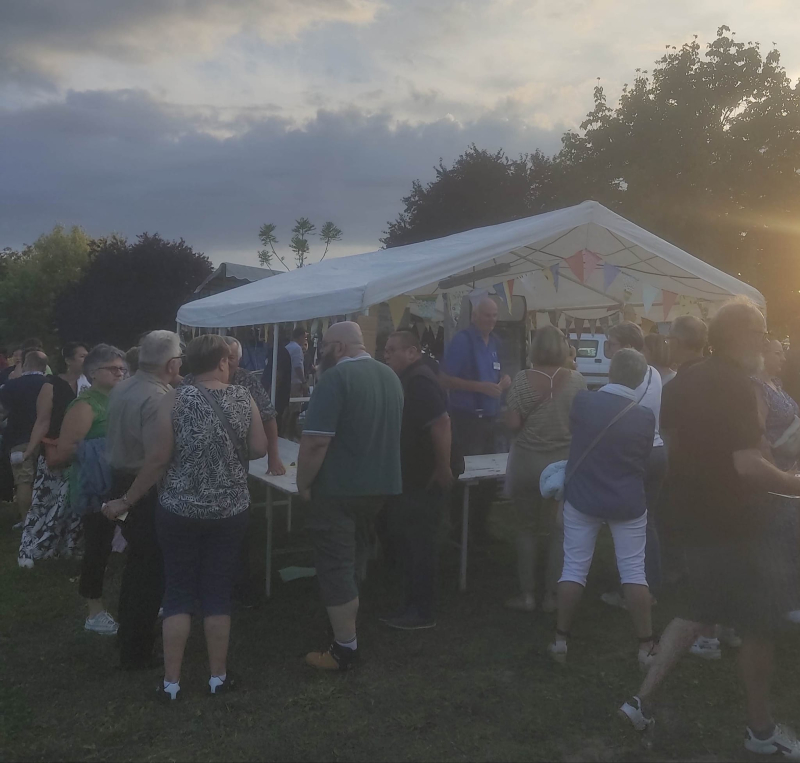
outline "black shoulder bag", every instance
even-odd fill
[[[196,389],[198,389],[212,409],[220,421],[236,451],[239,460],[246,473],[249,473],[249,456],[247,446],[243,444],[237,435],[224,412],[214,398],[206,388],[200,384],[196,384]]]

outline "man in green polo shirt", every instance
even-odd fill
[[[359,604],[358,586],[366,567],[370,523],[386,496],[401,494],[400,440],[403,400],[402,387],[395,373],[366,353],[360,327],[351,321],[332,325],[323,338],[322,375],[315,388],[307,413],[298,459],[297,484],[300,496],[312,503],[307,526],[314,540],[316,568],[322,599],[327,609],[335,638],[327,651],[308,653],[306,663],[323,670],[348,670],[357,656],[356,619]]]

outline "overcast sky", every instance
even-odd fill
[[[795,0],[313,0],[1,0],[0,5],[0,247],[27,244],[57,223],[82,225],[90,234],[158,232],[167,237],[181,237],[217,262],[228,260],[257,265],[259,225],[274,221],[283,249],[295,218],[305,214],[318,225],[333,219],[345,232],[335,255],[376,249],[388,221],[396,217],[414,179],[430,180],[439,157],[450,163],[470,144],[509,152],[557,151],[563,130],[576,127],[592,105],[592,89],[599,78],[613,100],[638,67],[649,70],[668,44],[681,44],[697,33],[704,44],[722,23],[731,26],[741,41],[758,40],[767,51],[775,41],[792,78],[800,77],[800,19]]]

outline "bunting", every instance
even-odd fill
[[[655,322],[643,317],[641,320],[641,326],[642,330],[645,335],[653,333],[653,329],[657,327]]]
[[[561,310],[549,310],[548,313],[548,317],[551,325],[557,327],[561,316]]]
[[[604,290],[606,292],[620,274],[621,270],[616,266],[608,264],[603,264],[604,282]]]
[[[598,319],[589,319],[588,324],[589,322],[589,329],[592,336],[595,336],[598,323]]]
[[[553,273],[550,267],[545,267],[541,272],[545,279],[552,285],[554,284],[554,280]]]
[[[529,300],[531,304],[534,300],[535,290],[534,274],[532,273],[527,273],[517,279],[517,289],[526,297],[526,301]]]
[[[610,321],[608,316],[603,316],[598,319],[599,326],[600,326],[604,333],[607,333],[609,326]]]
[[[582,250],[564,259],[565,261],[572,272],[582,284],[584,280],[584,253]]]
[[[393,325],[395,329],[399,328],[401,322],[410,299],[407,295],[399,295],[388,300],[389,309]]]
[[[642,287],[644,311],[645,315],[649,314],[658,296],[660,289],[657,288],[648,284],[643,283]]]
[[[506,284],[503,282],[501,282],[493,285],[495,294],[502,300],[505,305],[507,311],[510,313],[510,299],[508,296]]]
[[[584,319],[576,318],[575,321],[575,330],[576,336],[579,340],[584,331],[584,327],[585,323]]]
[[[584,268],[584,278],[588,280],[603,261],[601,256],[594,252],[585,249],[583,250],[584,256],[583,260]]]
[[[663,317],[664,321],[667,321],[670,312],[677,299],[678,295],[672,291],[662,290],[662,295]]]

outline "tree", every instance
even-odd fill
[[[142,233],[133,244],[116,235],[94,243],[91,262],[80,279],[64,292],[57,302],[56,323],[61,341],[80,340],[92,343],[103,341],[125,348],[135,345],[142,332],[158,329],[175,329],[176,314],[179,307],[190,299],[195,289],[214,270],[206,255],[194,252],[182,239],[178,241],[163,240],[158,234]]]
[[[418,180],[413,183],[411,193],[402,200],[406,208],[395,221],[391,223],[382,242],[386,248],[433,239],[473,228],[517,219],[555,208],[555,199],[551,198],[553,160],[538,151],[511,160],[503,151],[489,152],[472,144],[448,169],[441,159],[435,170],[436,178],[425,187]]]
[[[632,86],[626,86],[615,110],[608,107],[602,87],[595,90],[595,106],[581,126],[582,134],[567,133],[559,159],[565,188],[585,187],[597,199],[691,253],[759,287],[767,297],[773,324],[783,322],[799,307],[800,267],[796,254],[800,241],[795,223],[800,209],[800,84],[793,85],[783,69],[777,49],[762,57],[758,43],[739,43],[724,25],[702,55],[697,39],[668,51],[656,64],[651,76],[638,70]]]
[[[291,231],[293,235],[290,241],[289,248],[294,254],[296,267],[301,268],[305,265],[310,252],[309,236],[316,232],[316,228],[307,217],[301,217],[295,221],[295,225]],[[277,259],[285,268],[289,270],[284,258],[276,251],[275,246],[278,242],[275,232],[277,226],[271,223],[267,223],[262,226],[259,232],[259,238],[264,248],[258,252],[259,261],[262,266],[271,267],[273,258]],[[321,241],[325,243],[325,249],[320,261],[325,257],[332,242],[341,240],[343,231],[330,221],[326,221],[323,225],[319,236]]]
[[[27,337],[35,336],[42,339],[46,347],[51,347],[57,342],[53,312],[57,298],[66,288],[77,280],[90,260],[90,239],[80,227],[73,227],[68,230],[57,224],[50,233],[40,236],[33,245],[26,247],[20,252],[4,249],[0,267],[0,334],[6,340],[20,341]]]

